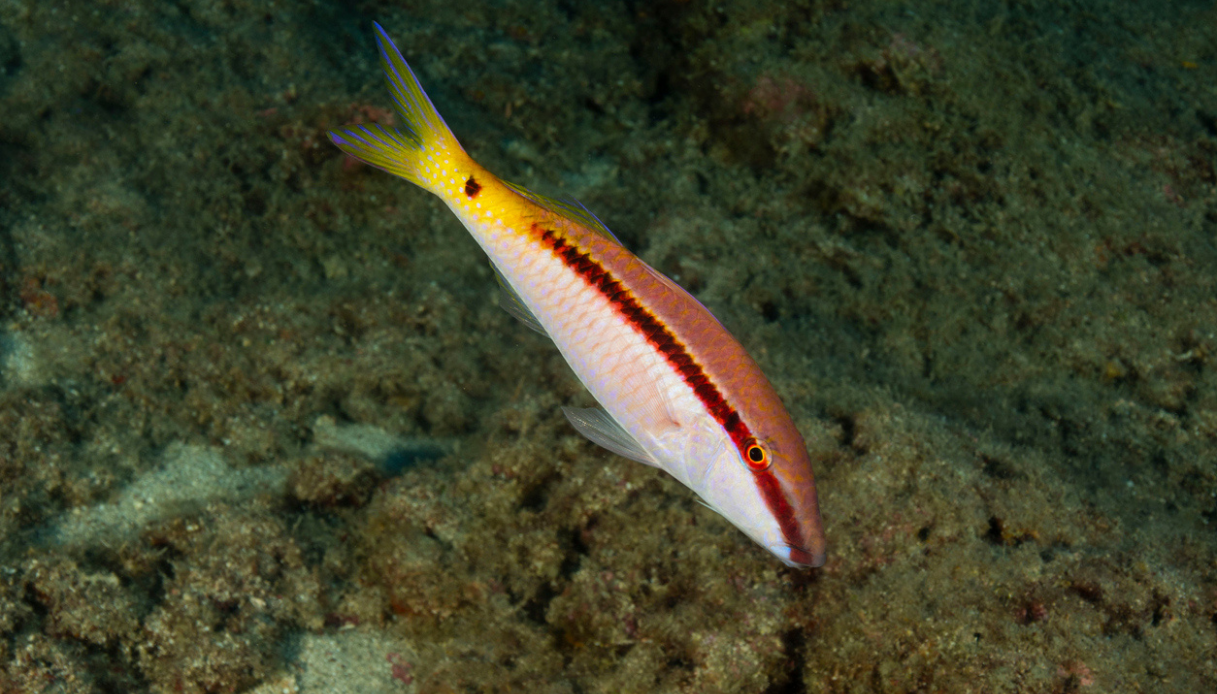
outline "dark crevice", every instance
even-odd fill
[[[588,553],[588,547],[582,540],[583,530],[577,529],[570,534],[571,540],[571,549],[565,555],[559,569],[559,574],[563,579],[570,580],[578,571],[582,564],[583,559]]]
[[[804,629],[798,628],[781,633],[781,640],[785,657],[783,661],[783,678],[764,690],[764,694],[800,694],[806,691],[806,687],[803,677],[805,666],[805,651],[806,637]]]
[[[538,511],[542,509],[547,501],[550,489],[557,481],[559,475],[553,474],[548,474],[525,488],[520,498],[520,507],[525,510]]]
[[[1217,137],[1217,116],[1201,111],[1197,111],[1196,114],[1198,120],[1210,136]]]
[[[983,539],[988,543],[999,546],[1004,544],[1003,537],[1003,523],[1001,519],[994,516],[988,520],[988,529],[983,535]]]
[[[857,426],[856,419],[851,415],[842,415],[833,418],[833,421],[841,427],[842,433],[840,444],[843,447],[849,448],[860,454],[865,454],[867,451],[865,446],[858,445],[857,438]]]
[[[1004,460],[981,454],[982,470],[984,474],[994,479],[1005,481],[1021,481],[1027,478],[1026,474]]]
[[[549,605],[557,594],[553,587],[548,583],[544,583],[539,588],[534,596],[523,604],[522,608],[523,614],[531,621],[539,625],[547,625],[546,616]]]

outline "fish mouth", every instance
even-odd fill
[[[770,551],[778,557],[789,566],[797,568],[814,568],[822,566],[826,560],[826,553],[823,548],[806,548],[783,544],[768,547]]]

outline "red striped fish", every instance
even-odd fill
[[[464,152],[386,32],[376,24],[382,66],[402,128],[357,124],[330,132],[330,139],[345,153],[409,181],[442,198],[486,252],[510,298],[509,311],[552,339],[580,380],[604,409],[563,409],[571,424],[592,442],[620,455],[664,470],[698,494],[705,503],[790,566],[820,566],[825,560],[825,545],[813,473],[805,444],[772,386],[746,352],[712,314],[685,290],[626,250],[596,217],[579,205],[544,197],[496,178]]]

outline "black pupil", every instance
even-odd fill
[[[753,446],[748,450],[749,457],[752,462],[761,462],[765,456],[759,447]]]

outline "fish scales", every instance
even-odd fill
[[[791,566],[820,566],[825,558],[825,544],[813,472],[805,445],[773,387],[737,340],[693,296],[623,247],[595,216],[577,204],[547,198],[496,178],[466,154],[431,103],[399,51],[380,25],[375,25],[382,65],[402,128],[394,129],[374,124],[349,126],[329,133],[333,142],[344,152],[412,182],[443,199],[489,257],[523,320],[549,335],[574,372],[603,409],[563,409],[579,433],[611,451],[665,470],[764,548]]]

